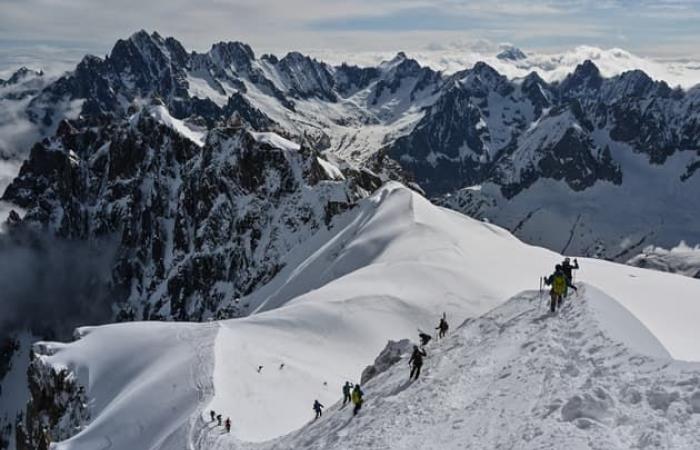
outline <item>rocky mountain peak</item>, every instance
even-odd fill
[[[249,71],[251,67],[251,63],[255,60],[255,54],[251,47],[247,44],[237,41],[230,42],[220,42],[213,45],[209,53],[214,61],[219,65],[223,67],[232,67],[237,71]]]
[[[568,75],[561,83],[560,87],[562,92],[566,94],[572,91],[593,90],[599,89],[603,82],[603,79],[597,66],[591,61],[591,60],[587,60],[578,65],[572,74]]]
[[[32,77],[41,77],[45,74],[40,70],[34,70],[30,69],[25,66],[23,66],[12,74],[9,79],[4,82],[9,85],[10,85],[19,83],[28,78]]]
[[[516,61],[520,60],[527,59],[527,55],[523,51],[516,47],[512,46],[504,46],[502,50],[496,56],[498,59]]]

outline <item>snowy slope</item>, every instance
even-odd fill
[[[415,338],[417,327],[430,331],[443,311],[453,325],[491,310],[519,292],[537,287],[538,279],[561,257],[547,250],[524,245],[503,229],[436,207],[417,194],[397,184],[390,184],[337,219],[330,231],[324,230],[289,255],[294,261],[255,296],[240,299],[260,311],[247,318],[214,323],[180,325],[140,323],[93,328],[76,343],[57,346],[55,355],[44,357],[51,363],[74,368],[93,399],[91,423],[77,436],[57,446],[61,449],[91,449],[108,435],[113,448],[187,448],[235,448],[243,442],[262,442],[289,432],[305,424],[311,417],[311,402],[316,398],[329,407],[339,396],[340,385],[347,380],[356,381],[362,369],[376,356],[388,339]],[[600,294],[607,326],[631,322],[633,340],[626,345],[667,359],[666,352],[680,359],[700,360],[696,343],[700,333],[693,319],[700,314],[700,282],[690,278],[594,260],[583,260],[580,277],[619,301],[619,306]],[[207,423],[210,408],[232,418],[232,435],[221,436],[221,429]],[[518,349],[528,332],[542,344],[559,345],[553,337],[557,329],[535,336],[529,321],[525,331],[515,330]],[[505,308],[529,307],[517,313],[537,317],[542,313],[524,300]],[[315,438],[297,434],[295,445],[309,446]],[[550,360],[524,361],[525,369]],[[515,391],[505,385],[499,395],[510,396]],[[465,346],[487,355],[490,351],[471,344]],[[122,432],[124,426],[143,431]],[[482,338],[497,340],[498,333]],[[385,448],[378,439],[374,448]],[[433,423],[448,423],[437,417]],[[591,285],[586,292],[598,292]]]
[[[444,341],[430,345],[422,378],[410,384],[405,359],[364,386],[366,403],[358,417],[352,420],[350,408],[331,407],[322,419],[272,444],[271,448],[347,449],[351,448],[434,449],[474,449],[497,448],[540,449],[546,448],[589,449],[665,448],[690,449],[700,446],[700,364],[673,361],[653,335],[614,300],[595,288],[582,285],[581,292],[569,300],[557,317],[552,318],[542,309],[536,290],[519,295],[480,318],[468,321]],[[215,449],[231,448],[221,445]]]
[[[79,329],[80,339],[68,345],[52,343],[39,343],[34,346],[44,362],[58,368],[67,368],[75,374],[80,384],[85,387],[91,400],[89,408],[92,417],[89,427],[58,448],[81,448],[85,449],[112,448],[134,449],[139,448],[183,448],[188,439],[189,425],[200,403],[212,395],[211,379],[208,375],[213,366],[213,344],[219,326],[209,323],[196,324],[144,322]]]

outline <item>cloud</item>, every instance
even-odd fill
[[[98,325],[112,320],[112,305],[109,287],[111,269],[117,249],[116,240],[108,240],[89,242],[65,241],[36,231],[16,230],[10,233],[0,234],[0,285],[4,287],[0,300],[0,337],[16,330],[29,328],[34,334],[48,338],[70,339],[74,327],[86,324]]]

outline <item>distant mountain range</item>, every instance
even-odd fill
[[[12,113],[0,128],[21,120],[26,140],[48,138],[34,145],[17,178],[6,189],[1,199],[19,211],[8,216],[12,226],[35,224],[61,237],[82,240],[118,235],[119,245],[113,288],[121,291],[120,317],[198,319],[217,314],[242,314],[234,300],[255,290],[281,270],[277,259],[389,179],[399,180],[429,195],[437,203],[507,227],[524,240],[565,252],[626,260],[650,244],[672,247],[682,240],[699,243],[700,174],[700,86],[683,91],[635,69],[606,79],[592,61],[583,61],[561,81],[548,82],[535,72],[521,78],[509,79],[484,62],[447,75],[400,54],[376,66],[330,65],[294,51],[281,58],[271,55],[257,56],[246,43],[218,42],[206,53],[189,52],[175,39],[141,31],[117,43],[105,59],[87,55],[74,70],[54,80],[24,68],[1,84],[0,94]],[[497,56],[502,60],[522,62],[528,55],[511,47]],[[21,156],[21,146],[5,142],[5,158]]]

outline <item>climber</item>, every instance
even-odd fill
[[[285,364],[283,363],[281,363],[279,367],[279,370],[282,370],[284,368]]]
[[[351,401],[351,396],[352,384],[348,381],[346,381],[342,388],[343,396],[344,396],[343,401],[343,405],[344,407],[346,403]]]
[[[421,347],[423,347],[427,345],[432,338],[431,336],[421,331],[420,333],[419,331],[419,338],[421,343]]]
[[[214,410],[211,410],[210,413],[211,418],[211,422],[214,422],[216,418],[216,414]]]
[[[220,414],[219,413],[216,417],[218,424],[218,426],[221,426],[222,424],[222,415]]]
[[[438,337],[440,339],[444,338],[449,328],[449,326],[446,320],[446,316],[443,312],[443,316],[440,320],[438,327],[436,327],[436,330],[439,330]]]
[[[322,408],[324,408],[324,404],[323,406],[318,400],[315,400],[313,406],[313,410],[315,411],[316,415],[315,420],[321,417],[322,415]]]
[[[561,265],[556,265],[554,273],[545,279],[545,283],[552,286],[550,293],[551,300],[550,301],[550,310],[553,314],[559,306],[560,308],[563,297],[566,291],[567,281],[566,276],[563,271]]]
[[[413,366],[410,373],[409,380],[414,379],[418,379],[423,362],[423,357],[427,356],[425,351],[414,345],[413,353],[409,361],[409,366]]]
[[[575,292],[577,289],[573,284],[573,270],[577,270],[580,268],[576,258],[573,259],[574,264],[572,266],[571,261],[569,257],[566,257],[564,261],[561,266],[563,272],[566,277],[567,287],[571,287]]]
[[[261,366],[260,364],[257,369],[257,372],[260,373],[261,373],[261,372],[263,368],[262,364]]]
[[[363,393],[359,384],[354,387],[352,394],[352,401],[354,405],[353,415],[356,415],[360,410],[363,403]]]
[[[230,433],[231,426],[231,422],[230,418],[227,418],[225,422],[225,428],[227,433]]]

